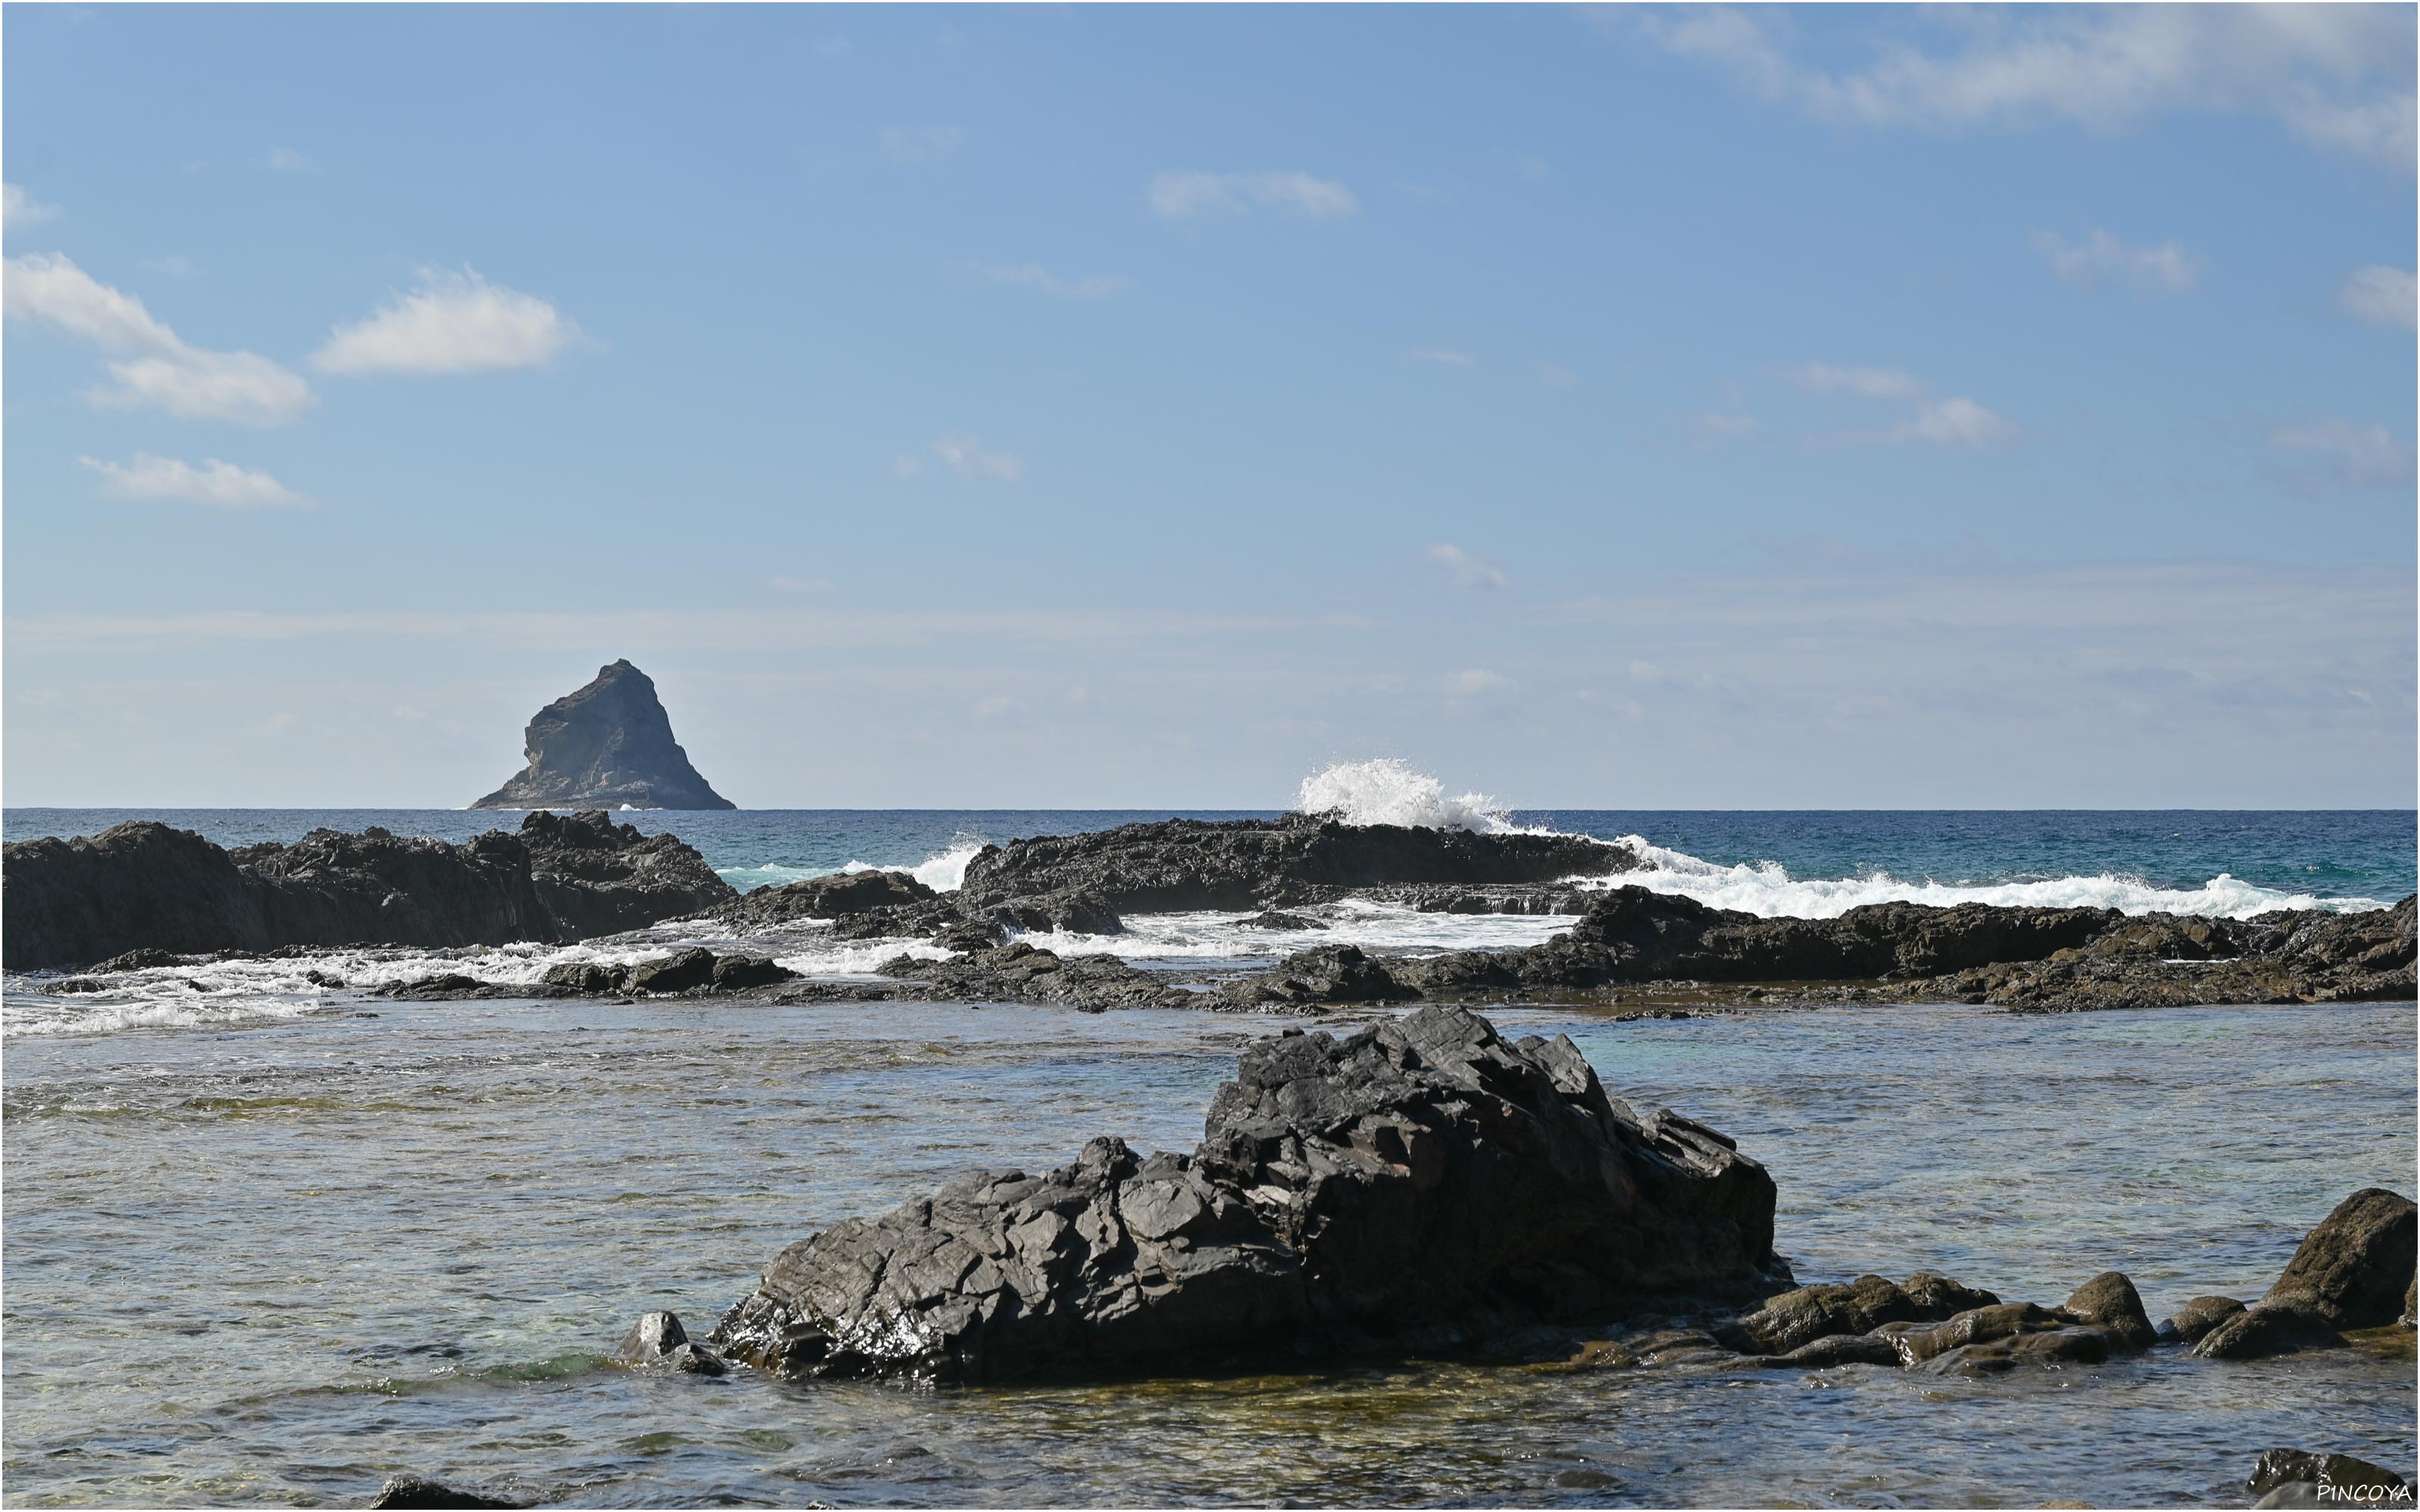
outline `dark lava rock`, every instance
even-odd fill
[[[2163,1342],[2191,1345],[2197,1342],[2212,1329],[2230,1317],[2244,1310],[2245,1304],[2239,1300],[2217,1296],[2201,1296],[2191,1299],[2159,1327],[2158,1337]]]
[[[2037,1330],[2028,1329],[1957,1347],[1923,1363],[1918,1368],[1938,1375],[1982,1376],[1998,1374],[2024,1366],[2055,1366],[2072,1364],[2097,1364],[2106,1360],[2116,1348],[2116,1336],[2108,1330],[2089,1326],[2072,1325]]]
[[[185,964],[184,958],[166,950],[147,948],[134,949],[96,964],[89,969],[100,974],[178,966]]]
[[[795,980],[799,974],[766,957],[737,956],[721,956],[716,959],[711,975],[711,985],[718,991],[744,990]]]
[[[891,1374],[965,1380],[1188,1369],[1234,1361],[1468,1346],[1545,1321],[1605,1316],[1642,1304],[1749,1297],[1787,1281],[1787,1266],[1772,1252],[1773,1182],[1726,1137],[1668,1111],[1642,1117],[1610,1097],[1568,1039],[1504,1041],[1483,1018],[1434,1007],[1348,1037],[1291,1034],[1254,1042],[1216,1099],[1196,1151],[1139,1158],[1117,1139],[1094,1139],[1072,1166],[1034,1178],[1016,1171],[970,1174],[878,1220],[849,1220],[785,1250],[713,1335],[727,1354],[792,1376]]]
[[[630,965],[609,965],[599,963],[567,963],[548,969],[542,980],[549,987],[578,995],[672,995],[700,992],[737,992],[796,980],[798,974],[766,957],[720,956],[703,948],[692,947]]]
[[[551,967],[542,977],[545,983],[583,995],[616,995],[626,991],[630,967],[610,965],[598,963],[569,963]]]
[[[2148,1318],[2136,1289],[2127,1275],[2112,1271],[2095,1276],[2074,1291],[2060,1309],[2063,1314],[2077,1322],[2105,1329],[2130,1350],[2146,1349],[2158,1340],[2158,1333]]]
[[[672,994],[713,985],[719,958],[709,949],[692,947],[676,950],[668,956],[633,964],[627,985],[633,993]]]
[[[1214,1007],[1249,1010],[1267,1007],[1395,1001],[1419,996],[1416,991],[1398,982],[1388,970],[1353,945],[1329,945],[1297,952],[1266,972],[1233,983],[1214,995]]]
[[[1312,932],[1325,930],[1329,926],[1309,917],[1274,910],[1267,910],[1236,921],[1239,927],[1274,931]]]
[[[1863,1335],[1889,1322],[1944,1321],[1963,1311],[1998,1304],[1996,1295],[1969,1288],[1930,1273],[1918,1273],[1903,1287],[1869,1273],[1848,1284],[1809,1286],[1776,1295],[1715,1335],[1723,1344],[1743,1352],[1786,1357],[1814,1342],[1834,1335]]]
[[[2412,1200],[2381,1188],[2367,1188],[2350,1196],[2304,1239],[2283,1273],[2263,1299],[2264,1305],[2291,1302],[2309,1308],[2338,1328],[2368,1328],[2397,1322],[2414,1279],[2420,1220]]]
[[[833,919],[877,911],[936,903],[941,896],[905,872],[868,870],[821,876],[745,893],[715,909],[714,918],[737,926],[760,928],[803,919]]]
[[[692,765],[675,739],[652,681],[627,660],[615,660],[587,685],[542,708],[525,729],[526,769],[472,806],[485,810],[586,807],[728,810],[737,807],[716,793]]]
[[[2299,1302],[2273,1304],[2263,1301],[2220,1320],[2193,1347],[2192,1353],[2197,1357],[2217,1359],[2254,1359],[2303,1351],[2344,1347],[2345,1342],[2327,1318]]]
[[[1084,891],[1112,912],[1243,911],[1323,900],[1342,890],[1390,884],[1539,883],[1633,869],[1637,860],[1627,849],[1583,837],[1500,834],[1383,825],[1347,825],[1332,819],[1296,814],[1275,820],[1168,820],[1084,834],[1013,841],[1006,848],[987,846],[969,863],[958,897],[968,911],[1014,899]]]
[[[986,918],[1001,928],[1103,935],[1125,933],[1124,922],[1114,905],[1096,889],[1073,887],[1034,895],[1020,896],[989,903],[978,903],[961,898],[959,902],[970,917]]]
[[[1773,1367],[1826,1368],[1854,1364],[1884,1365],[1896,1368],[1902,1364],[1896,1347],[1887,1340],[1869,1334],[1827,1335],[1816,1339],[1783,1355],[1765,1357],[1757,1362]]]
[[[620,1364],[641,1368],[658,1366],[683,1373],[715,1376],[726,1374],[730,1366],[712,1348],[690,1340],[676,1315],[660,1309],[645,1314],[623,1338],[613,1358]]]
[[[567,816],[538,810],[524,816],[520,832],[539,898],[557,919],[562,938],[574,939],[636,929],[707,909],[740,896],[706,862],[699,852],[669,833],[646,837],[630,825],[616,825],[604,810],[589,810]]]
[[[936,962],[901,955],[876,968],[879,975],[917,984],[916,996],[946,1001],[1050,1003],[1094,1012],[1115,1008],[1192,1006],[1195,995],[1154,974],[1135,968],[1118,957],[1103,954],[1062,957],[1051,951],[1019,942]]]
[[[402,1474],[390,1477],[368,1505],[372,1508],[414,1509],[519,1508],[529,1506],[530,1503],[468,1490],[414,1474]]]
[[[2403,1477],[2383,1468],[2346,1455],[2315,1453],[2276,1447],[2262,1453],[2243,1485],[2246,1491],[2258,1497],[2288,1485],[2323,1483],[2336,1489],[2381,1488],[2391,1492],[2397,1489],[2410,1489]],[[2387,1498],[2364,1499],[2370,1504],[2385,1504]],[[2350,1498],[2344,1498],[2341,1504],[2356,1504]],[[2408,1505],[2411,1500],[2408,1494],[2400,1500]]]

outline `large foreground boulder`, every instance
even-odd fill
[[[755,1292],[727,1312],[713,1336],[725,1354],[792,1376],[896,1374],[955,1380],[1181,1369],[1238,1362],[1473,1344],[1542,1320],[1605,1316],[1643,1305],[1758,1297],[1788,1284],[1788,1267],[1772,1251],[1775,1190],[1763,1168],[1721,1135],[1668,1110],[1642,1116],[1610,1096],[1568,1039],[1504,1041],[1485,1020],[1453,1008],[1432,1008],[1342,1039],[1294,1032],[1253,1043],[1216,1099],[1195,1152],[1138,1157],[1117,1139],[1094,1139],[1073,1165],[1037,1177],[1012,1170],[971,1174],[878,1220],[849,1220],[783,1251]]]

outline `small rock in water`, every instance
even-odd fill
[[[520,1508],[532,1504],[526,1502],[492,1496],[454,1487],[415,1474],[398,1474],[388,1479],[369,1505],[373,1509]]]
[[[1326,931],[1327,925],[1305,916],[1274,910],[1269,910],[1237,920],[1238,926],[1271,931]]]
[[[2253,1359],[2315,1350],[2342,1348],[2346,1342],[2323,1316],[2295,1302],[2273,1303],[2264,1301],[2238,1313],[2228,1315],[2201,1338],[2192,1350],[2196,1357],[2214,1359]]]
[[[2402,1477],[2383,1468],[2349,1456],[2274,1448],[2262,1452],[2245,1484],[2245,1490],[2262,1498],[2257,1506],[2392,1504],[2411,1505],[2410,1487]],[[2340,1494],[2329,1498],[2319,1494],[2321,1486],[2339,1493],[2366,1489],[2384,1493],[2359,1497]],[[2299,1498],[2278,1499],[2281,1494],[2299,1490],[2306,1494]]]
[[[669,994],[712,985],[717,959],[710,950],[693,947],[675,951],[670,956],[639,963],[631,968],[628,983],[629,990],[642,993]]]
[[[648,1311],[625,1336],[613,1358],[632,1366],[663,1365],[683,1373],[720,1376],[726,1373],[729,1365],[714,1350],[690,1340],[676,1314],[664,1310]]]
[[[2163,1342],[2195,1344],[2228,1318],[2244,1310],[2245,1304],[2239,1300],[2218,1296],[2201,1296],[2191,1299],[2159,1327],[2159,1337]]]
[[[2145,1311],[2136,1288],[2124,1273],[2112,1271],[2096,1276],[2071,1293],[2061,1310],[2072,1319],[2108,1331],[2125,1345],[2134,1349],[2146,1349],[2159,1337]]]

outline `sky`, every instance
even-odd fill
[[[0,14],[6,329],[0,380],[0,798],[15,806],[459,807],[515,771],[530,714],[623,656],[651,674],[697,767],[742,807],[1282,807],[1311,769],[1384,755],[1528,808],[2412,807],[2415,795],[2414,8],[2061,8],[90,7],[17,5]]]

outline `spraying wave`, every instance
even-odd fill
[[[1490,796],[1473,792],[1449,798],[1439,779],[1417,771],[1401,759],[1384,758],[1367,761],[1336,763],[1308,776],[1300,784],[1295,808],[1304,813],[1336,813],[1344,824],[1467,830],[1478,833],[1512,833],[1508,810]]]
[[[2392,906],[2386,902],[2365,898],[2328,898],[2260,887],[2223,872],[2197,887],[2162,887],[2138,878],[2102,873],[1987,883],[1909,881],[1883,872],[1836,879],[1797,879],[1774,861],[1725,866],[1660,846],[1634,834],[1619,841],[1640,857],[1642,869],[1608,878],[1584,880],[1583,886],[1635,885],[1761,917],[1836,918],[1854,907],[1897,901],[1946,906],[1970,903],[2029,907],[2113,907],[2129,914],[2158,912],[2237,919],[2287,908],[2357,912]]]
[[[743,892],[840,873],[854,873],[875,870],[905,871],[922,884],[939,892],[955,892],[962,885],[967,865],[987,842],[976,836],[960,834],[947,847],[912,866],[878,865],[853,858],[838,869],[797,866],[768,862],[747,867],[717,868],[717,874]]]

